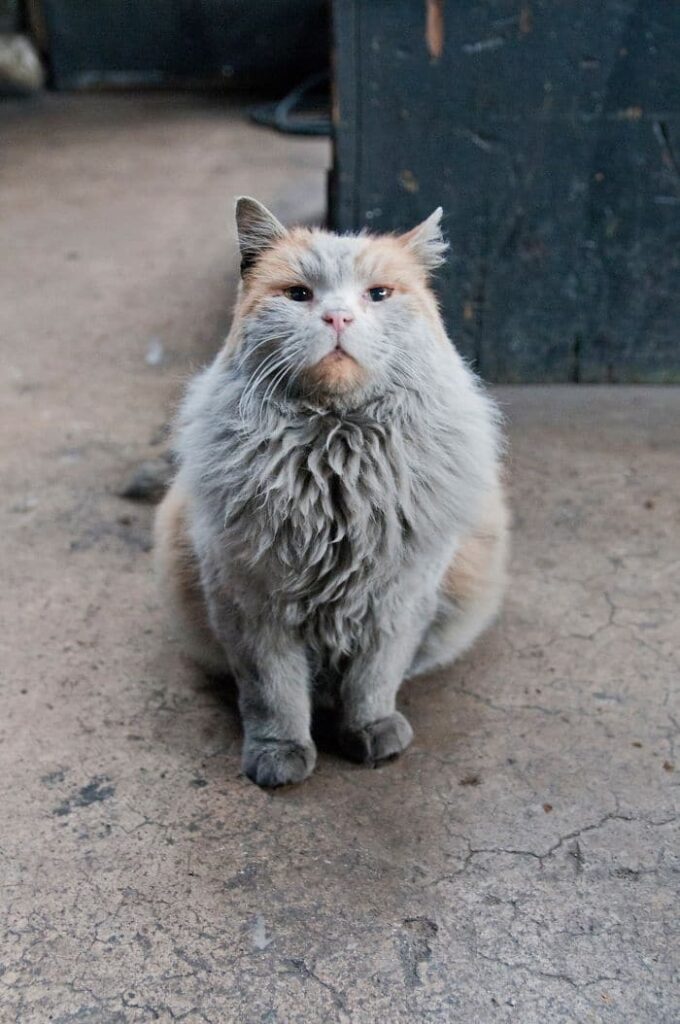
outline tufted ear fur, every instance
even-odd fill
[[[400,236],[400,240],[421,264],[429,271],[434,270],[443,263],[448,244],[444,239],[441,230],[442,207],[438,207],[428,218],[408,232]]]
[[[236,219],[238,238],[241,257],[241,273],[242,277],[253,266],[263,251],[279,239],[283,238],[287,233],[284,227],[266,207],[253,198],[242,196],[237,199],[236,206]]]

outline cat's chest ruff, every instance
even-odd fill
[[[369,420],[358,422],[327,416],[318,416],[283,429],[260,450],[256,475],[259,500],[256,505],[260,534],[258,547],[264,558],[278,567],[282,591],[289,600],[302,601],[308,607],[342,599],[349,591],[388,572],[398,558],[408,526],[409,487],[407,466],[401,450],[401,438],[395,436],[394,428]]]

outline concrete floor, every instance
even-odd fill
[[[557,1024],[561,1022],[675,1022],[680,1018],[678,900],[678,582],[680,566],[680,391],[671,389],[526,388],[500,390],[511,437],[509,472],[515,524],[512,584],[503,618],[472,654],[451,670],[418,682],[402,694],[417,737],[403,760],[377,771],[364,771],[327,755],[304,786],[268,794],[239,776],[239,723],[228,701],[181,657],[160,615],[149,564],[151,510],[115,496],[131,464],[164,451],[164,427],[183,379],[214,350],[227,321],[236,264],[229,210],[233,193],[251,191],[285,217],[321,214],[328,153],[323,141],[285,138],[248,125],[242,108],[202,96],[54,97],[0,106],[2,387],[0,403],[2,572],[2,713],[0,723],[0,1020],[22,1024],[121,1024],[164,1021],[260,1024],[410,1022]]]

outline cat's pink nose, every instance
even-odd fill
[[[354,317],[349,312],[341,310],[326,311],[322,316],[323,321],[327,323],[333,327],[338,337],[352,321],[353,322]]]

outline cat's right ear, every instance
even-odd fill
[[[269,210],[255,199],[243,196],[238,198],[236,202],[236,219],[238,238],[241,257],[241,274],[243,277],[256,262],[262,253],[276,241],[284,237],[287,233],[285,228]]]

